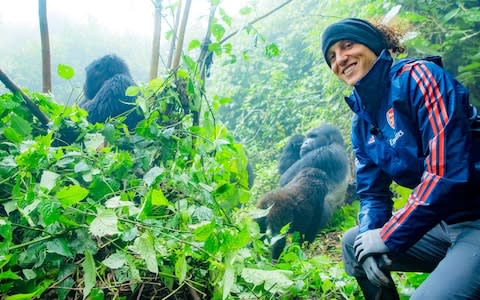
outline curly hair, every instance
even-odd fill
[[[393,53],[398,54],[405,52],[406,48],[402,45],[401,44],[400,40],[403,35],[404,35],[402,31],[400,29],[386,25],[381,23],[376,23],[378,24],[374,24],[374,25],[382,34],[384,38],[387,45],[387,49],[388,49],[393,52]]]

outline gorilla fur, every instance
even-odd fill
[[[348,185],[349,169],[349,162],[341,133],[334,125],[324,124],[308,132],[300,145],[300,135],[293,136],[283,150],[279,164],[280,180],[280,188],[265,194],[257,204],[258,208],[269,210],[266,216],[257,220],[260,226],[261,233],[270,228],[272,236],[278,235],[282,227],[290,222],[290,233],[297,231],[301,234],[302,241],[312,242],[320,229],[325,227],[338,207],[344,203],[346,190]],[[275,261],[280,255],[285,245],[285,236],[272,244],[272,257]]]
[[[297,231],[301,233],[301,239],[312,243],[322,225],[321,221],[324,211],[324,200],[327,193],[326,179],[326,175],[322,170],[314,168],[305,168],[290,182],[285,186],[265,194],[259,202],[257,207],[263,209],[270,209],[267,216],[260,220],[259,224],[262,232],[266,231],[269,226],[273,237],[278,235],[282,227],[290,222],[289,234]],[[272,258],[276,260],[280,255],[286,243],[286,238],[282,237],[273,244],[272,249]]]
[[[125,114],[126,118],[125,123],[130,129],[134,128],[143,117],[135,108],[135,97],[125,95],[127,88],[135,85],[127,65],[123,59],[113,54],[109,54],[95,60],[86,67],[86,79],[83,87],[85,100],[80,103],[81,107],[88,111],[88,121],[92,123],[100,122],[104,122],[109,118]]]

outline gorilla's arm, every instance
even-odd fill
[[[283,149],[280,158],[278,168],[280,176],[287,171],[294,163],[300,159],[300,149],[304,141],[304,135],[293,135],[289,140],[286,145]]]

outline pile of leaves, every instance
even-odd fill
[[[207,101],[187,72],[178,72],[185,84],[179,90],[174,79],[154,80],[142,87],[129,89],[127,93],[138,95],[137,104],[132,110],[141,108],[145,117],[132,132],[122,122],[124,115],[101,124],[89,124],[86,120],[87,113],[76,106],[69,107],[56,104],[48,95],[26,91],[51,121],[48,127],[42,126],[25,106],[20,95],[7,93],[0,96],[0,293],[10,299],[54,298],[59,299],[101,299],[141,297],[211,299],[306,296],[311,293],[350,295],[354,293],[353,281],[345,282],[343,271],[325,257],[306,258],[300,247],[295,244],[288,248],[280,264],[272,265],[269,259],[267,243],[261,240],[258,227],[247,211],[238,208],[250,201],[247,173],[247,159],[244,149],[226,129],[214,119],[214,110],[221,103],[212,103],[201,117],[201,126],[193,126],[191,114],[181,114],[182,99],[190,99],[189,111],[201,113],[192,103]],[[179,112],[166,115],[166,110]]]

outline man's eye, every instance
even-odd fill
[[[335,59],[335,54],[334,53],[330,53],[329,56],[329,60],[332,61]]]

